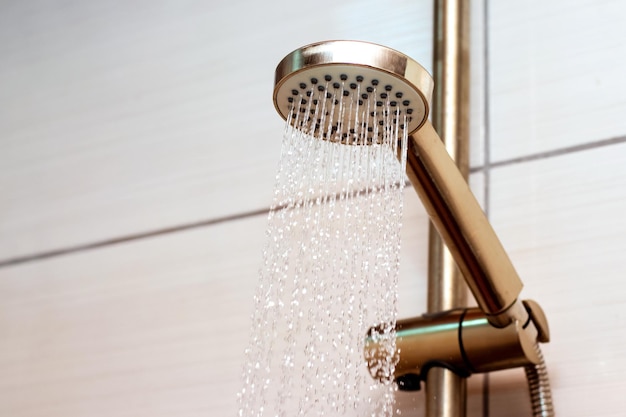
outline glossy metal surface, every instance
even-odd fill
[[[477,308],[455,310],[398,321],[397,326],[397,348],[400,353],[400,358],[395,370],[395,377],[401,380],[412,376],[422,381],[430,382],[430,372],[437,367],[449,369],[459,376],[466,377],[474,373],[479,373],[530,365],[539,363],[540,359],[536,350],[537,336],[536,326],[515,321],[503,328],[496,328],[490,324],[485,314]],[[365,348],[373,352],[377,352],[377,344],[372,340],[367,339]],[[376,357],[375,353],[367,357]]]
[[[435,84],[432,111],[432,121],[448,152],[467,182],[469,171],[469,45],[469,5],[459,0],[435,0],[434,5],[434,39],[433,72]],[[428,269],[428,312],[432,313],[462,307],[467,304],[467,288],[452,255],[431,222],[429,230]],[[466,379],[445,368],[437,367],[428,371],[426,387],[426,417],[441,417],[466,416]]]
[[[453,417],[457,416],[462,417],[466,415],[467,405],[467,380],[448,369],[441,367],[437,367],[429,370],[425,387],[426,397],[425,406],[426,416],[446,416]]]
[[[522,283],[509,258],[466,182],[447,152],[432,125],[428,122],[410,138],[407,163],[407,174],[423,203],[432,221],[450,250],[464,277],[482,310],[488,315],[491,323],[497,326],[506,326],[512,319],[525,321],[523,317],[510,316],[509,309],[513,307],[522,288]],[[512,311],[516,316],[519,311],[516,309]]]
[[[538,344],[536,345],[537,353],[540,360],[540,364],[525,366],[525,371],[527,378],[531,400],[533,417],[554,417],[555,413],[552,398],[552,394],[546,365],[542,354]]]
[[[378,94],[379,97],[387,91],[391,91],[390,101],[397,100],[403,111],[408,111],[409,117],[408,127],[409,133],[414,132],[425,123],[428,116],[433,87],[432,77],[422,66],[409,57],[395,50],[380,45],[357,41],[337,41],[320,42],[305,46],[292,52],[283,59],[276,68],[273,98],[275,108],[285,121],[292,108],[290,99],[309,100],[303,90],[309,90],[312,86],[314,93],[319,87],[332,92],[333,87],[339,98],[359,106],[363,94],[371,96]],[[338,127],[339,134],[348,133],[350,126],[350,112],[346,111],[343,120],[337,111],[329,122]],[[374,87],[374,92],[367,92],[366,87]],[[400,97],[395,96],[400,92]]]

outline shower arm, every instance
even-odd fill
[[[418,194],[431,220],[449,249],[478,304],[491,325],[499,328],[508,326],[512,322],[526,323],[530,319],[534,322],[544,313],[529,316],[529,312],[518,298],[523,285],[508,256],[486,217],[483,211],[431,123],[427,121],[421,128],[410,136],[407,156],[407,175]],[[547,323],[534,323],[540,332],[547,331]]]

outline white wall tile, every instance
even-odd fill
[[[626,219],[623,214],[626,203],[626,173],[623,162],[626,158],[626,143],[495,169],[491,172],[491,219],[525,283],[523,297],[538,300],[546,312],[551,326],[552,342],[543,347],[551,376],[557,414],[572,416],[619,416],[624,405],[622,393],[625,386],[626,316],[622,313],[626,304],[622,273],[623,253],[626,248]],[[500,392],[495,388],[491,395],[495,411],[509,415],[510,401],[499,399]],[[520,384],[524,379],[519,375],[514,378]]]
[[[624,135],[626,131],[623,115],[626,111],[626,80],[623,76],[626,51],[626,27],[623,23],[626,15],[626,3],[614,0],[590,1],[584,0],[568,1],[564,0],[547,2],[537,0],[521,2],[489,2],[489,91],[491,158],[494,162]]]
[[[485,113],[487,109],[485,107],[485,50],[487,40],[485,34],[485,0],[476,0],[469,2],[470,12],[470,105],[469,113],[470,123],[470,167],[478,167],[484,165],[486,127],[485,122]]]
[[[259,217],[244,221],[227,223],[208,228],[141,241],[0,270],[1,317],[2,339],[0,343],[0,414],[19,416],[75,416],[222,415],[234,415],[234,388],[240,375],[241,354],[247,339],[248,322],[264,232],[264,218]]]
[[[314,4],[298,2],[199,2],[120,2],[36,3],[4,2],[0,7],[0,89],[4,106],[0,116],[0,195],[0,235],[12,237],[0,240],[0,260],[249,211],[267,207],[279,153],[282,124],[271,103],[274,68],[286,53],[307,43],[327,39],[360,39],[384,44],[403,51],[430,68],[431,55],[432,9],[429,1],[401,1],[388,8],[369,0],[338,2],[327,0]]]
[[[44,416],[166,416],[235,415],[244,350],[248,340],[252,302],[265,236],[266,216],[257,216],[244,220],[226,222],[216,225],[0,269],[0,415],[25,417]],[[407,190],[400,286],[400,317],[422,314],[425,306],[426,216],[413,191]]]
[[[427,254],[428,242],[428,217],[414,189],[409,186],[405,190],[403,225],[401,230],[402,244],[402,250],[400,262],[399,313],[400,318],[414,317],[425,312],[427,304],[427,284],[428,258]]]
[[[484,172],[475,172],[470,174],[469,179],[469,184],[472,191],[475,197],[483,209],[484,211],[485,207],[486,198],[485,191],[485,176]]]

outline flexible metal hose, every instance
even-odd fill
[[[533,417],[554,417],[554,413],[551,390],[549,381],[547,368],[542,354],[538,344],[536,346],[537,353],[540,359],[540,363],[536,365],[530,365],[525,367],[525,371],[527,378],[530,392],[532,408],[532,413]]]

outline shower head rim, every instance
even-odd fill
[[[293,51],[284,57],[276,67],[273,97],[274,107],[283,119],[287,120],[287,115],[281,107],[278,101],[279,92],[284,83],[298,74],[314,68],[345,66],[362,68],[385,74],[404,84],[417,94],[421,100],[424,110],[423,117],[419,122],[408,134],[414,133],[425,123],[428,118],[434,85],[433,79],[426,69],[410,57],[394,49],[381,45],[369,42],[353,40],[327,40],[306,45]]]

